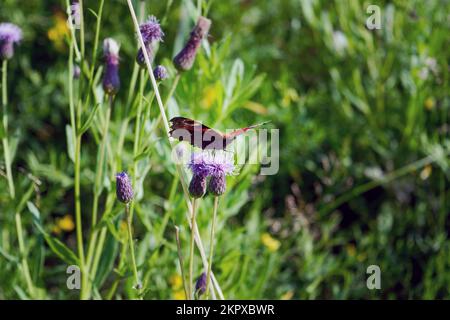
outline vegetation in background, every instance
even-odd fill
[[[450,268],[449,141],[449,1],[327,1],[323,0],[233,1],[203,1],[202,14],[213,20],[207,41],[197,56],[194,66],[182,75],[167,108],[168,117],[181,115],[196,119],[219,129],[237,128],[267,120],[280,131],[280,171],[274,176],[258,176],[258,166],[247,166],[236,176],[228,178],[227,193],[221,197],[217,216],[213,271],[227,299],[271,298],[276,299],[449,298]],[[175,226],[179,226],[184,260],[189,257],[190,232],[186,215],[186,204],[163,126],[158,122],[159,110],[147,73],[133,72],[138,45],[126,1],[84,0],[85,48],[88,69],[80,62],[82,77],[73,80],[74,92],[90,93],[79,98],[83,103],[81,148],[79,184],[84,243],[90,238],[94,203],[98,201],[98,232],[104,243],[91,289],[93,299],[137,298],[132,265],[129,261],[128,233],[124,208],[115,198],[115,173],[126,169],[131,175],[135,192],[133,229],[137,268],[144,286],[144,299],[185,299],[178,259]],[[75,200],[75,133],[70,113],[70,80],[77,57],[66,21],[66,1],[28,1],[25,7],[17,0],[4,0],[0,6],[0,22],[11,22],[23,28],[23,39],[8,63],[8,128],[7,133],[13,171],[15,198],[11,199],[2,147],[0,190],[0,299],[14,298],[79,299],[80,291],[66,289],[66,266],[78,263]],[[159,17],[165,36],[157,51],[153,65],[164,65],[170,77],[158,85],[163,99],[169,96],[177,72],[171,61],[185,43],[198,15],[197,2],[187,1],[145,1],[145,13]],[[112,106],[104,161],[99,161],[109,103],[102,103],[102,40],[112,36],[120,45],[120,86]],[[196,222],[207,250],[215,198],[209,195],[199,203]],[[382,11],[382,28],[376,31],[365,28],[367,5],[378,4]],[[366,268],[373,263],[381,268],[382,290],[366,289]],[[139,107],[144,109],[140,144],[135,148],[137,115]],[[204,271],[198,256],[194,266],[196,279]],[[23,243],[18,243],[17,216],[23,227]],[[132,1],[140,16],[140,1]]]

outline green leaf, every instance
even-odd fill
[[[41,223],[40,214],[39,210],[36,207],[32,202],[28,201],[27,206],[33,217],[34,224],[38,230],[43,236],[52,251],[60,258],[67,263],[71,265],[80,265],[79,260],[72,250],[71,250],[64,244],[58,239],[52,236],[46,232]]]
[[[95,115],[100,105],[100,103],[98,104],[96,104],[90,113],[84,124],[79,130],[78,135],[80,135],[87,131],[90,128],[93,121]]]

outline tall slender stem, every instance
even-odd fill
[[[211,276],[211,272],[212,266],[213,256],[215,229],[218,206],[219,198],[218,196],[214,197],[214,202],[213,215],[211,227],[210,242],[209,260],[207,273],[206,290],[206,299],[208,299],[209,293],[209,288]]]
[[[197,200],[194,198],[192,202],[191,226],[191,234],[190,245],[189,276],[189,295],[191,300],[195,299],[194,298],[193,287],[193,273],[194,251],[194,247],[195,231],[194,233],[195,228],[195,224],[196,204]]]
[[[177,249],[180,267],[183,285],[183,286],[185,293],[185,297],[188,298],[188,289],[186,284],[186,280],[184,272],[184,265],[181,248],[181,244],[179,234],[179,228],[176,226],[175,225],[176,237]]]
[[[19,244],[19,253],[20,251],[22,269],[27,285],[29,293],[31,297],[34,297],[34,285],[33,285],[27,260],[26,258],[26,254],[23,235],[21,216],[19,212],[16,212],[15,216],[16,226]]]
[[[13,200],[15,197],[15,188],[12,174],[11,165],[11,156],[8,139],[8,123],[7,106],[8,102],[7,93],[7,61],[8,60],[4,59],[2,65],[2,92],[3,126],[4,136],[2,140],[4,151],[5,164],[8,183],[10,195]]]
[[[127,221],[127,226],[128,236],[130,251],[132,265],[134,277],[135,279],[135,288],[140,291],[141,284],[140,283],[137,268],[134,249],[134,245],[132,231],[132,220],[131,218],[129,204],[126,204],[125,211],[126,211]]]
[[[166,132],[166,136],[167,136],[172,148],[173,146],[170,137],[169,133],[170,129],[169,124],[167,119],[162,101],[157,84],[155,78],[153,74],[151,63],[144,43],[142,35],[139,28],[139,24],[132,4],[131,0],[127,0],[127,2],[129,9],[138,38],[140,46],[144,55],[146,65],[157,100],[158,105]],[[186,182],[184,178],[180,164],[175,163],[175,166],[183,188],[183,191],[188,208],[191,209],[191,202],[190,200]],[[202,260],[205,267],[207,266],[207,261],[202,242],[200,235],[197,229],[192,226],[190,227],[195,229],[194,230],[197,246],[199,249]],[[223,294],[219,285],[215,278],[213,273],[211,273],[211,277],[215,288],[218,292],[220,297],[223,299]],[[190,219],[189,209],[186,214]],[[214,295],[214,291],[212,291],[212,295]]]
[[[108,136],[109,126],[111,115],[111,111],[113,107],[114,97],[110,95],[109,98],[106,113],[106,118],[104,123],[102,135],[102,139],[99,152],[99,157],[96,168],[96,172],[94,186],[93,204],[92,211],[92,215],[91,236],[89,242],[86,263],[87,272],[90,274],[91,278],[95,277],[95,272],[90,272],[95,270],[92,266],[94,251],[95,250],[98,236],[98,229],[95,228],[97,223],[98,209],[98,204],[101,193],[102,187],[101,189],[102,177],[104,176],[103,169],[105,166],[105,155],[106,145],[108,140]],[[90,292],[91,284],[88,290],[83,294],[87,295],[86,298],[89,298]]]

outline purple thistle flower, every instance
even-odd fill
[[[116,94],[119,89],[120,85],[120,80],[118,72],[119,60],[119,46],[115,40],[111,38],[106,38],[103,43],[103,47],[105,62],[105,69],[103,77],[103,88],[106,94],[112,95]]]
[[[146,22],[140,25],[140,31],[142,35],[146,50],[151,63],[154,58],[154,47],[153,49],[154,42],[161,42],[164,36],[164,34],[156,17],[150,16]],[[139,48],[136,58],[136,62],[142,67],[146,66],[145,65],[145,59],[142,48]]]
[[[219,196],[226,192],[226,176],[235,174],[236,168],[234,162],[233,157],[228,155],[224,153],[216,153],[215,155],[210,157],[208,160],[209,173],[211,177],[207,188],[209,192],[215,196]]]
[[[206,177],[210,174],[210,169],[208,161],[210,156],[206,153],[200,152],[198,153],[194,153],[191,155],[191,159],[189,163],[188,162],[188,167],[192,172],[194,176],[196,175]]]
[[[175,66],[180,72],[190,70],[195,60],[196,55],[202,39],[206,36],[210,28],[211,24],[211,20],[201,16],[198,20],[196,25],[190,35],[190,37],[184,48],[174,57],[173,62]]]
[[[164,36],[164,34],[156,17],[152,16],[150,16],[146,22],[140,25],[140,31],[142,35],[145,44],[150,43],[155,41],[160,42]]]
[[[22,39],[22,31],[17,25],[10,23],[0,23],[0,59],[5,60],[12,58],[14,54],[14,44],[19,44]]]
[[[205,293],[206,289],[207,281],[207,277],[205,272],[203,272],[197,280],[195,288],[198,295],[199,296]]]
[[[116,174],[116,193],[118,200],[122,202],[127,204],[128,203],[133,199],[133,191],[132,187],[131,182],[126,172],[123,172]]]
[[[165,67],[161,65],[158,65],[158,66],[154,68],[153,73],[156,80],[159,81],[165,80],[168,76],[168,75],[167,71]]]

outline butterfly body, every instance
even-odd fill
[[[183,117],[175,117],[170,120],[171,124],[170,136],[181,141],[187,141],[192,145],[204,149],[212,149],[223,150],[238,136],[253,128],[263,124],[260,124],[235,130],[227,134],[224,134],[217,130],[211,128],[197,121]]]

